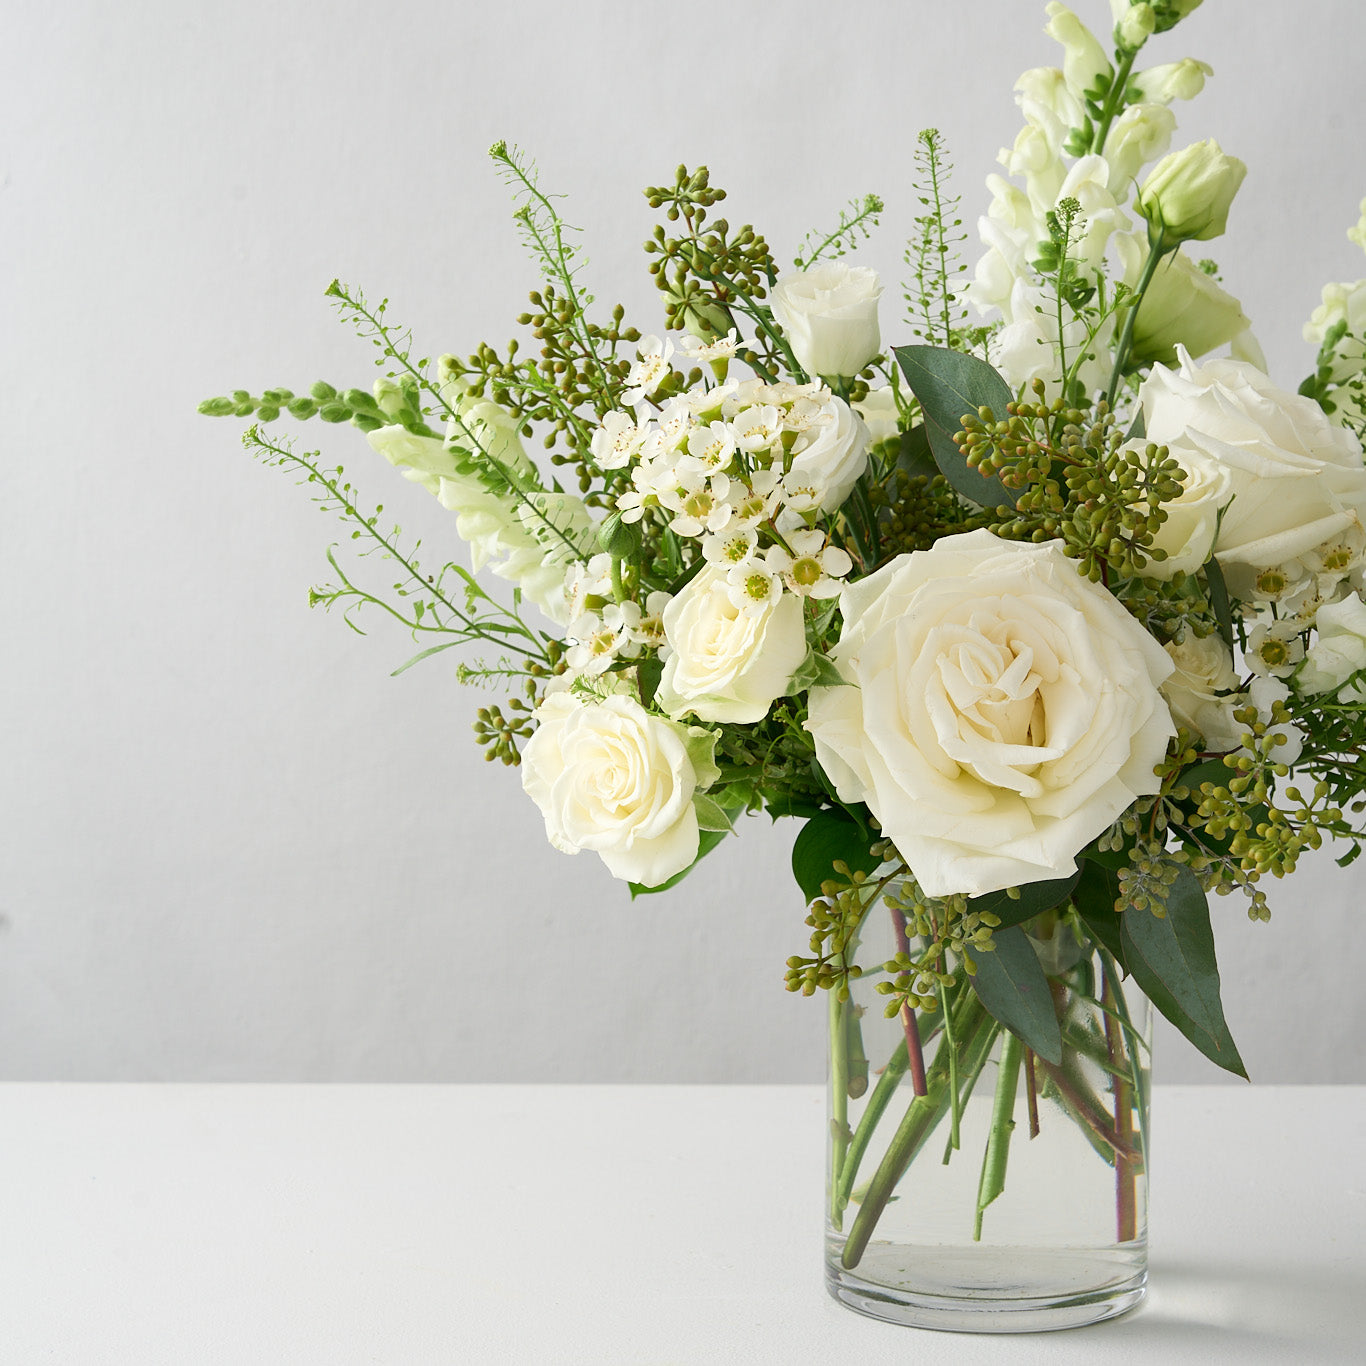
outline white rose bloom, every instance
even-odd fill
[[[1168,552],[1165,560],[1152,559],[1142,569],[1147,577],[1170,581],[1179,572],[1194,574],[1209,560],[1219,522],[1219,514],[1232,496],[1232,483],[1229,471],[1198,450],[1173,443],[1168,451],[1181,465],[1186,475],[1181,496],[1163,506],[1166,518],[1153,540],[1153,547]]]
[[[1174,669],[1167,654],[1105,589],[1081,577],[1058,543],[1012,544],[981,530],[940,539],[930,550],[901,556],[840,594],[844,631],[830,658],[849,686],[811,689],[808,724],[820,762],[842,800],[866,802],[930,896],[981,893],[1069,874],[1076,854],[1140,797],[1159,790],[1155,770],[1175,729],[1158,687]]]
[[[776,282],[770,294],[771,308],[798,362],[809,375],[854,376],[880,352],[881,342],[878,320],[878,302],[882,289],[876,272],[867,268],[850,266],[839,260],[819,263],[810,269],[785,275]]]
[[[833,512],[841,506],[857,481],[867,468],[870,434],[864,423],[843,400],[830,395],[823,406],[824,421],[814,423],[798,437],[792,448],[788,477],[818,490],[819,507],[822,511]]]
[[[705,721],[749,723],[760,721],[777,698],[786,695],[790,679],[807,654],[801,598],[793,594],[771,591],[762,603],[741,607],[734,600],[727,565],[709,562],[670,602],[662,615],[666,639],[663,674],[656,694],[657,704],[674,718],[690,713]]]
[[[1181,350],[1179,372],[1156,364],[1139,390],[1148,441],[1198,451],[1228,472],[1233,492],[1221,523],[1214,550],[1236,596],[1249,597],[1258,570],[1284,565],[1361,525],[1366,511],[1366,474],[1360,444],[1351,433],[1332,424],[1313,400],[1281,390],[1252,365],[1231,360],[1212,360],[1199,367]]]
[[[1174,673],[1163,683],[1161,690],[1169,705],[1173,720],[1203,740],[1205,750],[1223,753],[1240,747],[1242,731],[1232,716],[1235,708],[1245,704],[1246,698],[1237,694],[1239,683],[1228,648],[1217,635],[1201,638],[1189,631],[1182,642],[1167,644],[1166,649],[1176,667]]]
[[[699,851],[699,828],[692,800],[695,791],[714,780],[716,770],[698,773],[696,737],[687,728],[647,713],[633,698],[618,694],[589,704],[564,691],[547,697],[535,713],[538,727],[522,753],[522,787],[541,809],[551,845],[572,855],[586,848],[599,854],[613,876],[654,887],[690,866]]]
[[[1345,703],[1366,703],[1366,685],[1360,682],[1343,687],[1352,676],[1366,667],[1366,605],[1358,594],[1352,593],[1340,601],[1320,607],[1316,617],[1317,636],[1309,648],[1297,680],[1300,691],[1312,695],[1338,690],[1338,700]]]

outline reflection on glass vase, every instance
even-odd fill
[[[864,918],[856,958],[868,974],[852,981],[849,1001],[830,998],[830,1091],[826,1257],[828,1288],[840,1302],[873,1317],[908,1325],[972,1332],[1017,1332],[1073,1327],[1112,1317],[1137,1304],[1145,1291],[1147,1251],[1148,1089],[1151,1015],[1149,1002],[1073,915],[1049,913],[1021,928],[1010,941],[1023,952],[1026,941],[1043,971],[1034,977],[1058,1026],[1053,1043],[1036,1052],[996,1021],[964,973],[941,992],[941,1009],[886,1013],[888,998],[873,989],[887,976],[870,970],[907,948],[900,912],[878,904]]]

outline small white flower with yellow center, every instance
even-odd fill
[[[753,557],[757,549],[757,533],[752,527],[736,525],[733,521],[719,534],[708,535],[702,539],[701,547],[704,558],[709,562],[731,567],[745,563]]]
[[[563,586],[563,592],[566,609],[563,619],[573,622],[589,610],[590,599],[609,600],[612,595],[611,570],[611,557],[605,553],[597,553],[586,562],[575,562],[567,570]]]
[[[681,449],[688,439],[695,422],[694,410],[687,396],[680,396],[669,401],[656,420],[656,429],[659,433],[661,448],[666,451],[675,451]]]
[[[827,404],[814,397],[804,396],[791,404],[784,417],[783,424],[785,430],[799,434],[827,425],[835,421],[835,414]]]
[[[599,469],[606,470],[624,468],[640,451],[646,439],[646,428],[636,424],[628,415],[618,410],[607,413],[591,441],[590,448]]]
[[[730,419],[730,424],[738,447],[747,453],[755,453],[770,450],[780,439],[782,428],[782,415],[777,407],[770,404],[760,404],[743,410]]]
[[[598,676],[605,673],[622,654],[636,653],[632,632],[641,619],[641,611],[635,603],[610,604],[600,613],[586,612],[570,624],[566,636],[573,642],[566,655],[566,662],[570,670],[583,675]]]
[[[783,527],[800,526],[811,515],[819,511],[825,492],[823,488],[797,471],[793,471],[782,479],[780,496],[784,507],[778,523]]]
[[[827,544],[825,533],[818,530],[790,531],[785,538],[790,551],[780,546],[770,547],[764,556],[769,570],[780,575],[788,589],[800,595],[821,599],[837,596],[843,587],[839,581],[852,569],[852,560],[844,550]]]
[[[674,513],[670,526],[676,535],[698,537],[708,532],[715,533],[721,531],[731,519],[733,511],[727,499],[730,483],[726,475],[716,474],[708,481],[697,484],[681,483],[673,490],[661,493],[660,502]]]
[[[670,372],[670,361],[674,353],[673,343],[652,335],[642,338],[637,347],[638,360],[627,375],[628,388],[623,395],[625,402],[633,406],[641,402],[654,392]]]
[[[688,436],[687,446],[689,454],[711,470],[718,471],[724,470],[730,463],[736,447],[735,436],[729,425],[720,421],[713,421],[705,426],[694,426]]]
[[[730,499],[736,521],[745,527],[755,526],[773,517],[777,511],[781,477],[778,471],[773,469],[760,469],[750,474],[744,482],[734,481],[731,486]]]
[[[678,349],[680,355],[687,359],[707,363],[719,361],[727,361],[735,356],[739,345],[738,334],[734,328],[724,337],[719,337],[709,343],[689,333],[683,337]]]
[[[666,640],[662,614],[672,600],[671,594],[657,589],[648,594],[643,614],[637,606],[638,617],[633,625],[628,628],[632,642],[636,645],[656,649],[662,647]]]
[[[735,608],[743,613],[760,614],[769,611],[782,595],[782,583],[777,575],[769,571],[763,562],[757,559],[752,559],[744,563],[733,566],[727,573],[727,596]]]
[[[1301,635],[1304,628],[1302,624],[1293,620],[1289,621],[1274,620],[1257,625],[1249,633],[1244,653],[1245,663],[1252,672],[1263,677],[1288,677],[1304,657],[1305,649]]]

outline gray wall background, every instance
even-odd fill
[[[525,145],[586,235],[592,287],[605,304],[621,298],[645,331],[661,325],[639,245],[654,224],[639,188],[670,179],[678,161],[710,164],[732,222],[754,221],[784,257],[851,197],[876,189],[888,202],[883,226],[861,258],[884,272],[884,335],[896,340],[901,247],[914,215],[910,157],[916,130],[933,122],[947,133],[969,224],[986,205],[981,181],[1020,123],[1010,90],[1021,68],[1055,62],[1040,2],[962,0],[958,3],[736,4],[718,8],[615,3],[186,5],[148,1],[4,7],[8,75],[0,91],[0,282],[3,324],[3,760],[0,871],[0,1075],[7,1078],[801,1081],[821,1074],[823,1008],[782,992],[782,961],[806,940],[786,861],[795,827],[754,820],[675,895],[632,904],[591,855],[571,860],[552,852],[513,772],[485,766],[468,729],[480,695],[457,686],[449,655],[391,680],[411,645],[376,617],[365,640],[305,604],[337,525],[237,447],[239,424],[196,417],[198,399],[236,387],[370,382],[371,360],[322,298],[333,275],[387,297],[431,354],[505,340],[535,278],[484,150],[498,136]],[[1324,280],[1366,276],[1366,259],[1343,238],[1366,188],[1359,64],[1366,18],[1347,0],[1209,0],[1187,25],[1153,44],[1155,61],[1198,55],[1217,69],[1202,98],[1180,110],[1179,142],[1214,134],[1252,168],[1227,237],[1210,248],[1260,329],[1275,376],[1293,388],[1313,360],[1298,332]],[[1215,906],[1229,1019],[1256,1080],[1366,1082],[1362,874],[1321,858],[1273,895],[1273,924],[1253,926],[1233,899]],[[431,551],[454,543],[447,513],[381,465],[350,428],[306,430]],[[1214,1080],[1216,1071],[1170,1033],[1157,1064],[1166,1079]],[[1105,0],[1077,0],[1081,17],[1106,30]]]

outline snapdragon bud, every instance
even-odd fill
[[[1049,20],[1044,30],[1064,47],[1063,68],[1068,85],[1079,95],[1099,87],[1102,76],[1108,79],[1112,73],[1110,64],[1100,43],[1074,12],[1056,0],[1051,0],[1046,9]]]
[[[1248,169],[1241,160],[1224,154],[1215,139],[1192,144],[1163,158],[1154,168],[1140,189],[1136,208],[1150,223],[1150,238],[1160,233],[1169,247],[1183,240],[1208,241],[1226,230],[1228,211]]]
[[[1138,3],[1130,6],[1117,17],[1116,30],[1116,38],[1119,45],[1130,52],[1138,50],[1156,30],[1157,17],[1152,5],[1148,3]]]
[[[1212,74],[1212,68],[1206,63],[1190,57],[1174,63],[1161,64],[1138,73],[1132,80],[1141,100],[1148,103],[1169,104],[1174,100],[1189,100],[1198,95],[1203,89],[1206,78]]]
[[[1153,7],[1156,13],[1156,32],[1165,32],[1172,28],[1199,7],[1201,0],[1154,0]]]

